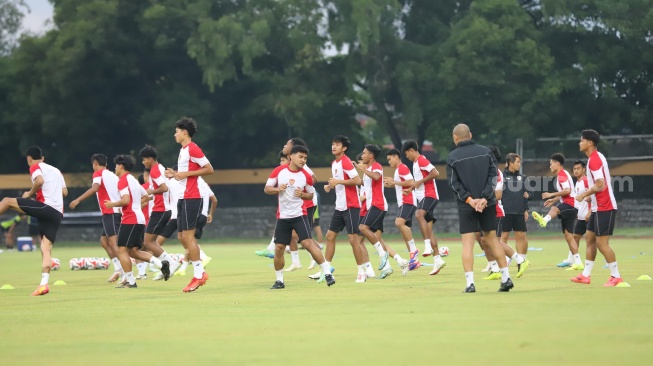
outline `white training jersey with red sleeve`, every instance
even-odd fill
[[[172,178],[167,180],[168,191],[169,195],[168,196],[170,207],[171,215],[171,219],[177,219],[178,212],[177,207],[177,203],[181,193],[180,188],[178,181],[174,178]]]
[[[208,184],[204,181],[202,177],[199,177],[198,181],[201,197],[203,202],[202,207],[201,215],[208,217],[210,197],[215,195],[214,193]]]
[[[416,205],[416,199],[411,189],[410,191],[408,187],[402,187],[395,184],[396,195],[398,207],[401,208],[403,204],[411,204]],[[394,182],[402,182],[410,180],[413,180],[413,176],[411,174],[409,168],[405,164],[401,163],[395,171],[394,176]],[[403,194],[403,190],[407,190],[409,193],[404,196]]]
[[[151,210],[153,206],[153,200],[148,200],[147,204],[148,205],[144,206],[141,205],[141,209],[145,218],[146,225],[149,221],[150,213],[152,212]],[[142,190],[140,192],[141,196],[143,196],[147,195],[147,190],[150,189],[150,184],[151,183],[147,182],[141,185]]]
[[[575,201],[571,193],[573,190],[572,183],[573,185],[573,180],[570,174],[566,170],[562,169],[557,175],[556,184],[556,188],[558,192],[560,192],[566,189],[570,189],[570,194],[564,196],[560,196],[559,199],[561,203],[565,203],[573,207]]]
[[[141,224],[145,225],[145,217],[141,208],[141,200],[143,188],[135,178],[129,173],[127,173],[118,179],[118,190],[121,198],[127,194],[129,197],[129,201],[126,205],[122,207],[122,213],[121,224]]]
[[[104,168],[94,172],[92,183],[100,185],[96,194],[99,206],[102,214],[109,214],[120,213],[120,207],[108,208],[105,205],[105,201],[118,201],[120,198],[117,186],[119,178],[112,172]]]
[[[574,199],[574,207],[578,209],[577,220],[584,220],[588,213],[591,208],[590,202],[579,202]],[[575,185],[574,196],[575,197],[583,193],[589,189],[588,181],[586,176],[583,177],[577,181]]]
[[[366,174],[364,175],[363,179],[366,195],[366,206],[368,210],[373,206],[383,211],[388,211],[388,205],[384,195],[383,184],[383,169],[380,163],[376,162],[368,167],[367,171],[379,173],[382,175],[378,180],[374,180]]]
[[[279,205],[278,207],[277,218],[282,219],[296,218],[307,214],[304,204],[304,200],[293,195],[298,188],[307,193],[315,193],[311,176],[304,170],[295,171],[291,170],[289,165],[282,165],[273,170],[268,179],[266,185],[273,187],[287,185],[286,189],[278,194],[278,199]]]
[[[315,193],[312,200],[304,200],[304,207],[307,209],[312,207],[317,206],[317,196]],[[306,165],[302,168],[312,177],[314,176],[314,172]],[[313,182],[313,186],[315,183],[317,182]]]
[[[210,163],[200,148],[193,142],[181,148],[178,160],[178,172],[196,171]],[[198,181],[198,176],[192,176],[179,181],[180,186],[183,191],[183,195],[179,199],[197,199],[201,198],[197,181]]]
[[[161,185],[165,183],[167,187],[167,180],[164,175],[165,169],[162,164],[157,163],[157,164],[151,166],[149,182],[149,187],[153,190],[158,189]],[[169,192],[165,192],[163,193],[154,195],[153,205],[151,212],[165,212],[170,210],[169,196]]]
[[[503,191],[504,184],[504,180],[502,171],[499,169],[497,169],[497,184],[495,188],[495,191],[499,191],[499,190]],[[497,199],[496,206],[496,218],[504,217],[505,216],[505,212],[501,200]]]
[[[335,187],[336,199],[335,209],[339,211],[344,211],[351,208],[360,208],[361,206],[357,188],[355,185],[347,186],[340,184]],[[346,155],[343,155],[340,160],[334,160],[332,163],[332,175],[334,179],[341,180],[349,180],[359,175],[358,174],[351,161]]]
[[[36,193],[36,200],[54,208],[63,214],[64,210],[63,194],[62,190],[65,186],[65,182],[61,173],[57,168],[43,162],[30,166],[30,172],[32,184],[38,176],[42,176],[44,182],[41,188]]]
[[[418,181],[422,179],[427,176],[435,168],[424,155],[420,155],[418,159],[413,164],[413,172],[414,180]],[[439,199],[439,196],[435,182],[435,179],[425,182],[416,189],[415,190],[416,199],[419,201],[426,197],[434,198],[435,199]]]
[[[611,178],[607,162],[603,154],[595,150],[589,158],[587,163],[588,171],[587,178],[589,187],[592,187],[598,179],[604,179],[604,187],[602,191],[592,195],[592,212],[601,211],[617,210],[617,205],[612,186]]]

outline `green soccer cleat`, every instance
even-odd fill
[[[525,260],[524,262],[518,265],[518,272],[516,277],[519,278],[521,277],[530,264],[529,260]]]
[[[567,267],[566,271],[580,271],[584,270],[584,265],[582,264],[575,264],[573,265],[571,265],[568,269]]]
[[[255,251],[255,254],[258,256],[272,258],[274,258],[274,253],[271,252],[266,249],[264,250]]]
[[[545,218],[538,213],[534,211],[532,213],[533,218],[539,223],[542,228],[546,227],[547,223],[544,219]]]
[[[482,279],[484,280],[500,280],[502,276],[500,272],[492,272],[487,276]]]

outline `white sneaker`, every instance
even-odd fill
[[[147,279],[147,274],[140,275],[140,274],[134,278],[137,280],[146,279]]]
[[[291,247],[287,246],[285,248],[285,253],[290,253],[290,248]]]
[[[428,274],[431,275],[437,275],[440,271],[440,270],[446,266],[446,262],[442,260],[440,260],[434,264],[434,269]]]
[[[164,275],[160,272],[158,272],[153,279],[153,281],[159,281],[164,279]]]
[[[402,275],[405,276],[406,276],[409,270],[409,261],[404,259],[401,259],[398,263],[402,271]]]
[[[371,266],[366,268],[365,269],[365,274],[366,278],[375,278],[376,276],[376,275],[372,267]]]
[[[427,257],[432,255],[433,254],[433,250],[431,246],[429,245],[425,245],[425,248],[423,253],[422,254],[423,257]]]
[[[308,270],[310,270],[318,266],[317,262],[315,260],[311,260],[310,264],[308,268]]]
[[[300,264],[296,264],[292,263],[288,268],[283,271],[286,272],[291,272],[302,268],[302,265]]]
[[[318,271],[318,272],[312,275],[309,275],[308,278],[316,280],[320,278],[322,275],[322,271]]]
[[[358,283],[366,282],[367,276],[364,274],[358,274],[357,278],[355,282]]]
[[[491,266],[489,262],[487,265],[481,272],[490,272],[491,270]]]
[[[174,258],[172,258],[172,260],[169,265],[170,271],[170,276],[173,276],[176,271],[181,267],[181,262],[177,260]]]

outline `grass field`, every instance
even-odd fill
[[[40,255],[36,253],[0,253],[0,284],[12,284],[16,290],[0,290],[0,365],[333,365],[513,365],[551,364],[600,365],[615,364],[650,365],[653,358],[653,281],[636,281],[641,274],[653,275],[653,250],[650,239],[613,239],[622,275],[631,288],[602,288],[609,276],[600,256],[590,286],[570,283],[573,273],[554,267],[567,253],[561,240],[530,240],[530,246],[543,249],[528,253],[532,265],[510,293],[497,293],[499,282],[481,281],[485,258],[475,258],[477,294],[462,294],[465,285],[458,241],[441,242],[451,248],[446,267],[437,277],[428,276],[429,266],[402,276],[397,272],[386,280],[372,279],[363,284],[354,284],[356,270],[349,245],[339,244],[334,261],[337,284],[330,288],[307,279],[308,254],[300,253],[305,268],[285,275],[286,290],[269,291],[275,279],[270,259],[255,257],[253,252],[264,245],[242,244],[203,244],[203,248],[214,259],[206,270],[212,278],[195,293],[181,293],[190,277],[174,277],[168,282],[139,281],[139,289],[116,289],[105,281],[110,271],[71,271],[66,267],[71,257],[105,256],[98,246],[58,246],[53,255],[61,260],[62,269],[53,273],[50,282],[63,279],[68,285],[50,287],[51,293],[42,297],[30,297],[40,278]],[[181,252],[179,244],[167,247],[170,252]],[[405,249],[395,242],[393,247]]]

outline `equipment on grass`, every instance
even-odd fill
[[[87,257],[85,258],[72,258],[69,262],[69,266],[71,270],[92,270],[101,269],[105,270],[109,268],[110,264],[109,258]]]
[[[58,270],[60,267],[60,260],[57,258],[52,258],[52,262],[51,267],[52,270]]]
[[[449,255],[449,248],[446,246],[443,246],[439,247],[439,252],[440,256],[445,257]]]

